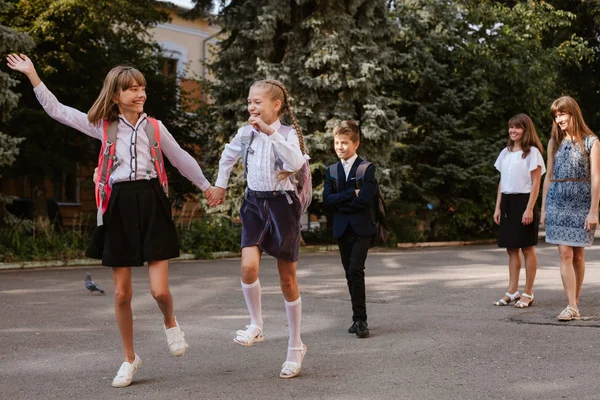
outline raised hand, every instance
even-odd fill
[[[12,69],[23,73],[27,75],[35,71],[35,69],[32,62],[26,55],[22,54],[19,55],[15,54],[9,54],[7,57],[7,65]]]
[[[258,116],[251,115],[248,120],[248,121],[255,129],[268,135],[274,134],[274,130]]]
[[[16,71],[22,72],[24,74],[28,77],[34,87],[35,87],[41,83],[41,81],[36,71],[32,61],[24,54],[9,54],[6,58],[8,67]]]

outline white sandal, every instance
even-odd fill
[[[264,341],[264,335],[261,328],[255,325],[247,325],[245,330],[240,330],[236,331],[236,335],[234,337],[233,341],[238,344],[244,346],[252,346],[256,342],[260,342]],[[247,329],[251,329],[254,328],[260,332],[256,335],[252,335],[254,334]],[[239,336],[245,339],[245,341],[239,340],[238,337]]]
[[[557,317],[558,320],[563,321],[579,320],[581,318],[580,315],[579,310],[573,308],[569,306],[567,306]]]
[[[506,306],[510,304],[510,303],[514,301],[518,301],[520,298],[520,294],[518,290],[511,294],[508,292],[505,293],[505,296],[509,297],[509,301],[508,302],[502,298],[499,300],[492,303],[496,306]]]
[[[533,293],[530,295],[525,293],[521,293],[521,298],[525,297],[530,299],[529,303],[526,303],[520,300],[519,300],[515,303],[515,307],[518,308],[527,308],[533,305],[534,300],[534,296]]]
[[[302,347],[296,348],[288,348],[288,350],[297,350],[301,351],[301,359],[299,363],[290,361],[285,361],[282,366],[280,374],[280,378],[287,379],[292,378],[296,376],[300,373],[303,359],[307,351],[307,346],[304,344],[302,344]]]

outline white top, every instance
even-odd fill
[[[148,123],[146,114],[141,114],[135,126],[131,125],[123,116],[119,115],[115,156],[122,162],[110,176],[109,185],[111,186],[116,182],[150,179],[158,177],[151,159],[150,146],[144,127]],[[96,125],[89,122],[86,114],[73,108],[61,104],[45,85],[41,83],[33,89],[36,97],[49,116],[61,123],[76,129],[89,136],[102,141],[104,135],[102,122]],[[180,173],[203,191],[207,190],[210,186],[210,182],[205,178],[201,169],[195,159],[178,145],[173,137],[159,120],[160,134],[160,145],[163,153],[171,163]]]
[[[283,170],[291,172],[298,171],[306,161],[300,149],[297,132],[292,129],[287,136],[287,141],[278,131],[282,123],[277,120],[269,126],[276,131],[270,135],[254,130],[255,136],[250,147],[253,151],[248,151],[247,162],[247,183],[249,189],[257,191],[272,191],[281,189],[280,184],[284,190],[296,190],[288,178],[280,182],[277,177],[278,171],[275,170],[275,158],[274,145],[283,163]],[[225,146],[219,162],[219,171],[215,186],[226,188],[233,167],[241,157],[242,140],[249,141],[253,130],[252,125],[246,125],[238,130],[231,142]]]
[[[347,181],[352,166],[358,157],[358,156],[355,152],[354,156],[351,157],[347,160],[340,160],[344,169],[346,179]]]
[[[524,193],[530,193],[532,188],[531,171],[535,170],[538,166],[541,166],[541,176],[546,172],[544,161],[540,152],[537,148],[532,146],[529,153],[526,158],[522,159],[522,150],[511,152],[508,147],[503,150],[498,157],[494,165],[497,170],[501,173],[500,189],[501,193],[509,194]]]

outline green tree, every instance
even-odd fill
[[[211,92],[217,105],[211,130],[215,135],[213,141],[218,147],[228,142],[239,126],[245,124],[247,119],[246,102],[249,86],[256,80],[268,78],[281,80],[287,87],[292,98],[292,107],[304,131],[308,150],[312,160],[315,194],[320,195],[319,186],[322,182],[325,166],[336,160],[332,144],[332,129],[339,120],[349,119],[360,120],[363,137],[359,153],[379,165],[380,178],[390,183],[385,187],[393,188],[392,182],[387,175],[392,149],[402,133],[401,121],[390,107],[390,100],[383,83],[390,78],[391,47],[394,31],[385,1],[356,0],[352,1],[315,0],[302,1],[288,0],[234,0],[224,7],[216,22],[222,27],[223,40],[220,44],[217,60],[210,65],[216,79]],[[229,207],[229,213],[237,213],[241,199],[242,177],[239,170],[232,174]],[[318,202],[312,206],[312,212],[318,212]]]
[[[574,35],[582,39],[589,50],[587,56],[580,59],[576,68],[570,63],[560,64],[558,72],[563,85],[559,94],[569,95],[575,98],[581,107],[586,122],[596,134],[600,133],[600,111],[597,106],[600,101],[600,93],[597,88],[600,84],[600,2],[596,0],[592,1],[579,1],[575,2],[554,0],[549,2],[557,8],[572,13],[575,19],[569,26],[560,27],[557,34],[553,39],[555,43],[567,40]]]
[[[41,77],[61,102],[85,112],[91,107],[101,88],[106,73],[116,65],[124,63],[134,65],[146,76],[148,98],[145,109],[148,114],[162,120],[181,145],[191,151],[194,145],[202,143],[197,119],[178,107],[176,76],[166,77],[161,73],[160,49],[147,30],[158,23],[167,21],[168,15],[158,7],[163,3],[153,0],[137,0],[91,1],[19,0],[12,9],[0,13],[0,21],[32,36],[37,45],[31,56]],[[12,170],[15,175],[27,175],[36,180],[60,176],[66,171],[74,171],[76,165],[93,165],[100,147],[97,141],[59,124],[47,117],[37,102],[28,82],[24,81],[20,88],[23,94],[21,106],[15,114],[8,129],[28,139],[22,147],[22,155]],[[193,190],[192,185],[177,174],[169,173],[176,201],[184,194]],[[91,176],[85,189],[92,190]]]
[[[5,123],[10,117],[12,111],[17,107],[19,96],[11,90],[18,83],[8,75],[8,73],[0,70],[0,129],[4,129]],[[29,36],[19,33],[7,26],[0,23],[0,54],[4,55],[10,52],[16,52],[25,51],[33,47],[33,41]],[[13,164],[19,154],[19,150],[18,145],[25,139],[12,137],[4,133],[0,130],[0,167],[3,170]],[[0,224],[14,225],[18,220],[6,211],[6,207],[11,201],[10,197],[0,193]],[[5,12],[9,9],[10,5],[4,0],[0,0],[0,13]]]
[[[398,113],[406,117],[409,133],[395,154],[398,167],[397,173],[406,182],[401,199],[396,205],[402,215],[416,215],[419,220],[426,221],[425,236],[428,240],[441,239],[474,238],[491,235],[494,228],[492,219],[498,176],[492,167],[493,161],[506,142],[506,123],[513,114],[524,112],[531,115],[543,137],[549,125],[548,108],[561,86],[558,72],[562,63],[574,66],[589,52],[584,43],[576,36],[557,41],[553,39],[561,27],[569,27],[574,18],[573,14],[559,10],[542,1],[518,2],[513,6],[491,1],[468,1],[414,0],[396,2],[392,16],[397,20],[400,31],[395,45],[396,53],[393,90]]]

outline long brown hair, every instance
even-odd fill
[[[290,97],[287,89],[282,82],[275,80],[268,79],[256,81],[252,84],[251,88],[259,87],[265,91],[267,95],[269,95],[272,101],[280,100],[282,105],[277,116],[288,114],[297,133],[299,142],[300,150],[304,156],[306,153],[304,139],[300,126],[291,108],[290,101]],[[295,173],[294,172],[282,171],[277,174],[279,180],[282,180]]]
[[[97,124],[101,121],[106,119],[111,122],[118,119],[119,112],[117,104],[113,100],[114,96],[120,91],[126,90],[135,85],[146,86],[146,80],[142,73],[138,70],[130,66],[118,66],[111,69],[105,78],[101,91],[96,100],[88,112],[88,119],[92,124]]]
[[[533,123],[530,117],[524,113],[520,113],[510,118],[508,122],[508,128],[515,126],[524,130],[521,140],[522,157],[523,159],[527,157],[530,151],[531,146],[536,147],[543,155],[543,147]],[[512,151],[514,143],[509,134],[507,145],[508,148]]]
[[[553,150],[553,154],[555,154],[560,144],[566,135],[556,122],[555,115],[560,112],[570,114],[570,125],[569,134],[576,139],[583,154],[585,154],[583,139],[586,137],[594,134],[584,121],[581,110],[577,102],[571,96],[564,96],[557,99],[552,103],[550,111],[553,119],[551,137],[554,143]]]

